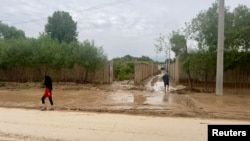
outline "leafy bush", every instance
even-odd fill
[[[114,58],[113,61],[114,78],[116,80],[127,80],[131,79],[132,75],[133,77],[134,71],[134,62],[137,61],[151,61],[153,60],[146,56],[139,57],[138,59],[138,57],[134,57],[129,55],[125,55],[124,57],[118,58]]]

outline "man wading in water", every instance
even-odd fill
[[[169,76],[166,71],[165,73],[162,77],[164,84],[164,90],[166,93],[166,87],[168,92],[169,90]]]

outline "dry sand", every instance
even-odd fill
[[[250,124],[250,121],[224,120],[192,118],[174,117],[163,117],[141,116],[137,116],[116,114],[77,112],[53,111],[44,111],[34,110],[16,109],[0,108],[0,140],[38,141],[51,140],[55,140],[59,141],[63,140],[70,141],[68,140],[79,141],[151,141],[164,141],[168,140],[175,141],[207,141],[207,124]]]

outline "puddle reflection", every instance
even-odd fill
[[[167,94],[165,93],[163,97],[163,101],[165,102],[169,102],[169,94]]]
[[[111,96],[112,101],[115,103],[126,103],[140,105],[148,105],[171,104],[179,104],[183,102],[179,95],[172,94],[168,92],[166,93],[162,92],[152,93],[146,93],[148,92],[142,93],[137,93],[131,92],[119,91],[112,95]]]

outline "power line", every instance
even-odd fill
[[[87,11],[95,10],[99,9],[111,6],[123,3],[128,1],[130,0],[120,0],[118,1],[113,2],[109,3],[106,3],[95,6],[85,9],[79,10],[75,10],[80,12]]]
[[[102,4],[88,8],[79,10],[74,10],[79,13],[87,11],[91,11],[101,9],[107,7],[108,7],[119,4],[124,3],[130,0],[120,0],[118,1],[107,3]],[[45,17],[31,20],[24,21],[13,23],[12,24],[14,25],[19,24],[23,24],[37,22],[48,18],[46,17],[47,18],[43,18]]]

